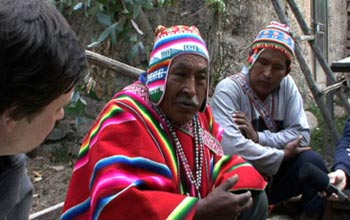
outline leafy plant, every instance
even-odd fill
[[[62,11],[65,6],[71,9],[71,12],[84,10],[86,16],[95,16],[97,20],[105,29],[100,33],[98,37],[94,37],[91,43],[87,46],[89,49],[97,47],[107,40],[109,40],[113,46],[119,41],[133,44],[128,58],[131,59],[138,54],[147,54],[147,48],[139,38],[144,34],[143,32],[137,23],[136,20],[142,10],[147,10],[166,6],[174,4],[177,0],[93,0],[60,0],[57,4]],[[213,9],[219,13],[223,13],[225,10],[225,4],[223,0],[205,0],[206,6]]]
[[[224,1],[222,0],[207,0],[205,1],[208,6],[214,8],[214,10],[220,13],[224,13],[225,11],[226,6]]]
[[[65,112],[69,115],[74,117],[76,122],[77,127],[78,126],[82,123],[86,123],[88,117],[89,118],[93,119],[96,117],[92,115],[89,115],[86,111],[87,104],[86,97],[88,97],[98,101],[100,100],[94,91],[94,87],[96,83],[91,77],[87,76],[85,79],[85,84],[79,85],[76,88],[73,94],[71,101],[69,105],[65,107]]]
[[[61,8],[67,5],[73,11],[77,11],[84,10],[87,16],[95,16],[97,20],[105,29],[100,33],[98,37],[94,37],[91,43],[87,46],[89,49],[97,47],[107,40],[109,40],[113,46],[119,41],[133,44],[129,57],[132,58],[140,52],[145,53],[145,48],[140,40],[140,36],[144,34],[135,21],[142,9],[150,9],[171,4],[173,0],[99,0],[91,1],[93,0],[82,1],[80,0],[60,0],[58,7]]]

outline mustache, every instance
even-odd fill
[[[181,96],[175,101],[183,103],[187,105],[191,105],[196,107],[199,106],[200,103],[199,102],[197,96],[194,96],[190,98],[190,97],[185,96]]]

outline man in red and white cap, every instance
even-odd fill
[[[272,180],[269,185],[267,192],[270,204],[274,204],[302,193],[303,209],[307,215],[313,215],[322,207],[323,199],[318,196],[316,191],[298,179],[299,168],[306,162],[310,162],[323,171],[328,172],[321,156],[308,147],[310,140],[310,130],[303,107],[303,101],[295,83],[289,74],[294,57],[294,38],[287,25],[272,21],[269,25],[262,29],[252,43],[248,58],[247,66],[244,66],[241,72],[228,77],[220,82],[215,89],[211,105],[215,119],[224,129],[222,143],[225,154],[238,154],[253,164],[260,173]]]

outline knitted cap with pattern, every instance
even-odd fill
[[[271,21],[271,23],[260,31],[256,38],[253,42],[251,46],[251,50],[249,54],[248,60],[248,64],[249,70],[253,66],[260,55],[264,49],[275,49],[280,51],[285,54],[290,63],[294,60],[295,51],[294,53],[295,45],[293,35],[290,31],[290,28],[286,24],[282,24],[276,21]],[[287,72],[291,71],[290,70],[290,64],[287,68]]]
[[[184,54],[194,54],[202,56],[209,62],[209,57],[207,47],[196,26],[190,26],[179,25],[167,28],[163,26],[157,26],[155,33],[156,35],[153,50],[151,51],[149,65],[147,69],[147,74],[145,83],[149,90],[150,100],[157,105],[159,105],[163,98],[165,92],[168,74],[172,60],[177,56]],[[207,95],[208,93],[208,85],[207,87]],[[205,101],[206,103],[207,97]]]

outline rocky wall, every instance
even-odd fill
[[[174,6],[154,10],[144,11],[143,17],[136,21],[145,34],[141,39],[147,47],[151,47],[153,42],[153,35],[152,31],[157,25],[161,24],[167,26],[178,24],[194,25],[198,26],[202,34],[208,45],[212,61],[211,62],[212,90],[217,82],[228,74],[237,73],[246,60],[249,46],[260,29],[265,26],[272,20],[279,20],[270,0],[234,0],[226,1],[226,10],[224,14],[218,14],[207,8],[204,0],[182,0],[177,2]],[[341,0],[337,1],[329,1],[329,29],[330,33],[337,33],[330,35],[329,44],[329,58],[330,62],[344,56],[346,36],[344,39],[345,28],[347,30],[347,22],[343,22],[346,15],[346,0]],[[121,89],[125,85],[133,81],[120,75],[96,67],[92,67],[92,74],[98,83],[96,89],[99,96],[108,98]],[[89,44],[103,29],[95,23],[95,18],[91,17],[87,17],[80,13],[68,16],[68,20],[78,34],[84,45]],[[94,50],[97,52],[130,65],[145,69],[147,61],[144,57],[138,59],[128,60],[128,54],[131,45],[121,42],[113,46],[107,43]],[[313,102],[312,96],[297,62],[294,62],[291,74],[294,78],[302,94],[306,106]],[[306,1],[300,0],[296,0],[300,10],[309,26],[312,27],[312,0]],[[286,1],[280,1],[284,6],[285,12],[288,17],[291,28],[298,35],[302,35],[298,24]],[[304,41],[299,43],[311,70],[313,70],[313,57],[308,43]]]

